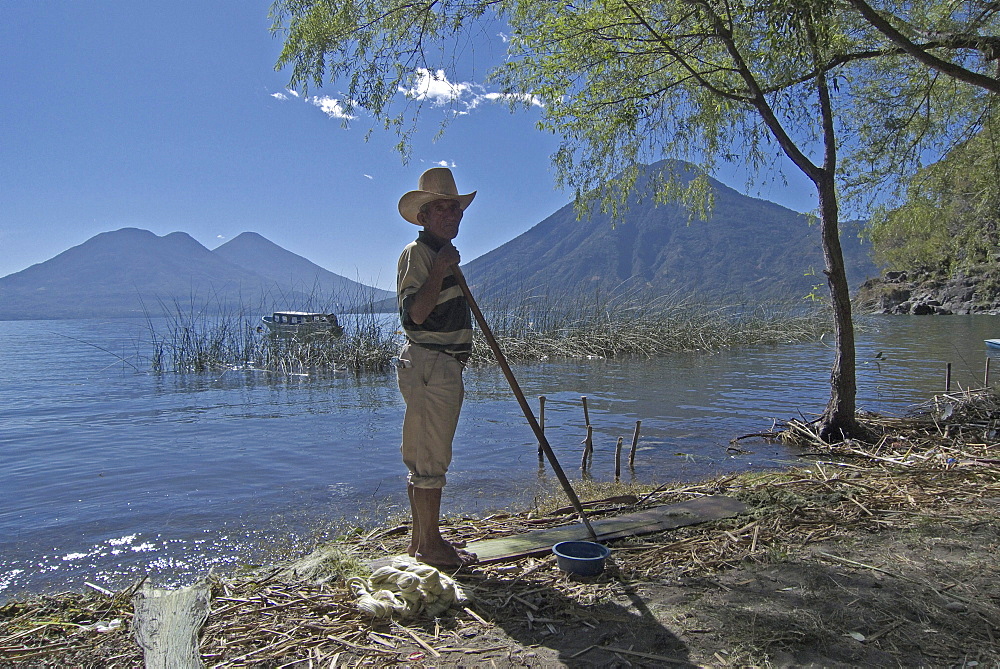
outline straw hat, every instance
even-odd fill
[[[404,194],[400,200],[398,206],[399,212],[404,219],[416,225],[422,225],[418,220],[417,215],[421,207],[426,203],[441,199],[456,200],[464,212],[475,196],[477,191],[464,195],[460,195],[450,169],[439,167],[426,170],[419,178],[418,189]]]

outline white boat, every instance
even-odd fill
[[[263,316],[262,321],[272,333],[291,334],[327,334],[338,337],[344,333],[335,314],[316,312],[286,311],[277,311],[272,314]]]
[[[1000,349],[1000,339],[985,339],[984,342],[988,348],[996,349]]]

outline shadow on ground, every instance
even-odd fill
[[[524,654],[510,660],[523,662],[527,666],[607,667],[620,666],[660,666],[693,667],[685,643],[660,622],[647,603],[632,586],[624,582],[612,563],[603,575],[591,577],[580,577],[559,572],[560,586],[541,584],[528,590],[518,587],[519,577],[504,578],[489,574],[463,578],[463,585],[472,597],[475,610],[492,621],[503,635],[525,649]],[[580,591],[566,595],[567,587],[571,592],[575,583]],[[545,569],[558,570],[550,560]],[[592,588],[592,584],[601,584],[606,587]]]

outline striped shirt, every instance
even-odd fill
[[[397,295],[401,324],[406,335],[410,341],[428,349],[443,351],[452,354],[467,354],[471,352],[473,336],[471,312],[467,302],[452,272],[444,277],[435,308],[422,324],[416,324],[409,318],[409,310],[415,295],[428,278],[432,264],[442,244],[425,231],[421,231],[415,241],[406,246],[399,259],[397,270]]]

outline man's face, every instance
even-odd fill
[[[457,200],[439,199],[427,204],[418,219],[428,232],[439,239],[445,241],[453,240],[458,235],[460,223],[463,217],[463,212]]]

